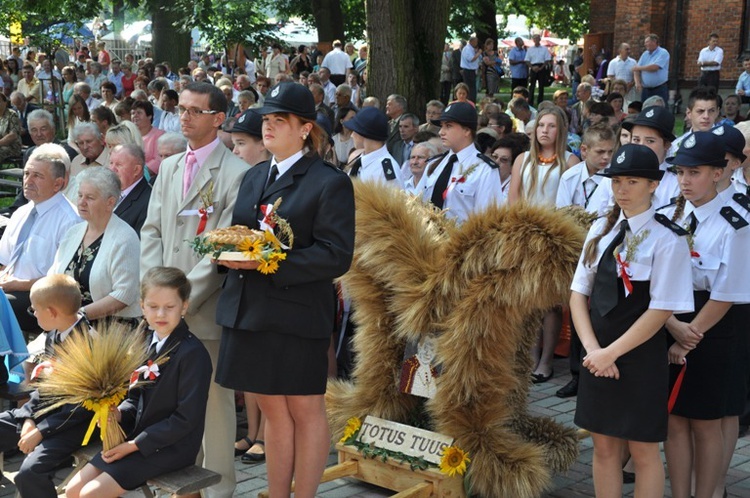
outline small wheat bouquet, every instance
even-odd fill
[[[50,360],[49,366],[40,377],[38,388],[46,406],[40,415],[68,404],[80,405],[94,413],[82,444],[87,445],[98,422],[104,450],[110,449],[125,441],[125,435],[111,409],[118,406],[127,394],[133,373],[142,370],[148,359],[144,335],[124,325],[114,323],[97,327],[97,332],[92,334],[71,333],[62,344],[57,345],[54,358]],[[156,365],[165,363],[167,358],[163,357],[156,361]]]
[[[261,211],[265,217],[260,222],[260,230],[251,229],[245,226],[239,225],[212,230],[201,236],[196,236],[191,245],[194,251],[200,255],[218,260],[239,261],[257,261],[259,265],[257,270],[264,274],[274,273],[278,270],[279,262],[286,259],[286,251],[292,248],[294,237],[291,228],[288,222],[277,214],[277,210],[283,199],[279,198],[274,204],[261,205]]]

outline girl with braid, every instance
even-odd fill
[[[689,232],[687,237],[690,248],[695,313],[676,314],[668,319],[670,376],[670,410],[668,436],[665,448],[673,498],[709,498],[713,496],[724,469],[724,438],[722,432],[722,419],[732,413],[736,398],[728,387],[736,377],[735,356],[731,353],[736,343],[734,303],[750,303],[750,268],[744,260],[750,249],[750,230],[748,221],[718,193],[717,188],[726,167],[725,146],[720,137],[711,132],[697,132],[685,137],[675,157],[667,160],[676,167],[682,197],[662,212]],[[695,479],[695,489],[691,494],[691,474]]]
[[[591,432],[594,445],[593,469],[596,497],[622,497],[622,455],[629,450],[636,469],[635,495],[641,498],[661,498],[664,493],[664,472],[658,444],[667,438],[667,415],[668,373],[665,323],[672,313],[693,310],[689,273],[685,271],[690,259],[687,241],[676,232],[685,232],[662,216],[656,215],[652,200],[660,180],[664,176],[655,153],[643,145],[626,144],[617,152],[610,167],[599,173],[611,179],[615,203],[608,215],[596,221],[589,232],[572,284],[570,306],[573,322],[584,349],[579,385],[575,424]]]

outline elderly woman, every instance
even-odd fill
[[[137,127],[143,140],[143,145],[147,166],[152,175],[157,175],[161,161],[158,155],[157,142],[158,138],[165,133],[163,130],[153,127],[154,109],[152,103],[136,100],[133,104],[131,110],[131,120]]]
[[[21,157],[21,124],[18,116],[10,107],[8,98],[5,94],[0,92],[0,160],[4,160],[10,157]]]
[[[60,243],[49,274],[64,273],[73,277],[80,285],[83,296],[83,308],[90,320],[99,320],[109,317],[134,324],[141,313],[139,302],[139,264],[140,244],[138,236],[132,228],[113,213],[121,192],[121,184],[116,174],[104,167],[88,168],[80,173],[77,204],[79,215],[85,221],[71,227]]]

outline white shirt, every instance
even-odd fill
[[[90,111],[95,110],[94,109],[100,105],[101,105],[101,100],[97,99],[93,97],[89,97],[86,101],[86,104],[89,110]]]
[[[348,69],[353,68],[351,60],[347,54],[337,47],[327,54],[325,56],[321,65],[321,66],[329,69],[332,75],[345,75]]]
[[[45,276],[54,260],[55,254],[62,238],[70,227],[81,221],[73,205],[64,197],[62,193],[58,192],[51,198],[38,204],[30,202],[20,207],[11,217],[5,232],[0,242],[0,264],[9,265],[21,229],[32,209],[36,207],[37,217],[25,242],[23,251],[11,270],[11,276],[20,279],[35,279]]]
[[[170,132],[181,133],[180,119],[179,114],[163,111],[161,117],[158,128],[166,132]]]
[[[155,345],[155,350],[157,354],[159,354],[170,335],[167,335],[163,338],[159,338],[155,330],[152,335],[152,340],[149,346],[149,350],[152,345]]]
[[[558,186],[556,202],[556,207],[560,208],[572,205],[584,207],[588,209],[589,202],[598,188],[604,177],[596,174],[590,175],[584,160],[565,171],[562,175]]]
[[[546,47],[541,46],[537,47],[533,46],[528,48],[527,47],[527,51],[525,61],[533,65],[542,64],[546,62],[551,60],[551,55],[549,51]]]
[[[610,61],[607,71],[607,76],[613,76],[617,79],[621,79],[628,83],[634,82],[633,67],[637,65],[637,61],[629,56],[625,61],[619,56]]]
[[[458,160],[453,164],[451,175],[443,207],[446,211],[446,216],[455,219],[460,223],[464,222],[473,213],[483,212],[489,205],[502,205],[502,192],[499,169],[490,167],[483,159],[479,157],[479,152],[473,143],[456,153]],[[454,152],[449,151],[434,170],[431,175],[427,176],[428,165],[417,187],[424,201],[430,202],[436,182]]]
[[[304,154],[304,150],[301,150],[296,153],[280,162],[277,162],[276,157],[272,158],[271,168],[276,165],[278,172],[276,179],[277,180],[293,166],[298,160],[302,158]],[[271,172],[269,168],[269,173],[267,179],[270,178]]]
[[[697,61],[700,66],[708,62],[716,62],[720,65],[714,66],[702,67],[702,71],[719,71],[721,68],[721,64],[723,61],[723,55],[724,57],[723,49],[717,46],[712,50],[708,47],[704,47],[700,52]]]
[[[678,313],[690,312],[694,308],[690,273],[686,270],[690,263],[690,256],[687,240],[661,224],[654,219],[655,212],[653,206],[645,212],[628,219],[629,229],[619,251],[621,257],[628,265],[627,271],[631,281],[650,281],[650,298],[649,309],[668,310]],[[606,226],[606,218],[596,219],[589,232],[571,286],[571,290],[587,296],[591,295],[598,266],[604,250],[608,247],[619,231],[620,225],[626,218],[622,212],[611,231],[599,240],[595,257],[591,265],[584,263],[585,248],[590,240],[601,233]],[[631,261],[626,259],[628,244],[637,234],[643,238],[636,248]]]
[[[404,188],[405,192],[411,195],[419,196],[420,192],[418,188],[418,182],[415,183],[414,176],[411,176],[404,184]]]
[[[733,174],[731,178],[733,187],[736,191],[747,195],[750,191],[750,186],[746,180],[744,176],[743,168],[738,168]]]
[[[693,213],[697,216],[698,224],[693,238],[692,257],[692,289],[698,291],[709,291],[712,300],[736,303],[750,303],[750,267],[747,263],[747,256],[750,252],[750,226],[745,226],[736,230],[720,212],[726,205],[722,195],[718,195],[703,206],[695,207],[687,200],[683,215],[675,222],[688,229]],[[674,205],[659,211],[671,218],[675,210]],[[731,206],[737,218],[745,218]]]
[[[501,183],[501,204],[505,204],[507,201],[509,192],[509,188],[512,176],[513,175],[509,175],[503,182],[501,178],[502,185]]]
[[[245,62],[245,71],[249,79],[251,84],[255,84],[257,80],[256,71],[256,66],[254,62],[247,58]]]
[[[323,84],[324,96],[324,104],[331,106],[335,101],[335,96],[336,86],[330,80]]]
[[[359,170],[357,178],[363,181],[378,181],[394,187],[403,188],[404,184],[400,169],[399,163],[389,153],[386,146],[384,144],[382,147],[368,154],[362,154],[360,158],[362,166]],[[382,163],[384,159],[389,159],[391,164],[390,168],[396,178],[392,180],[387,180],[385,174],[384,167]]]
[[[665,173],[656,190],[652,202],[653,205],[657,210],[672,203],[672,199],[678,196],[680,192],[677,175],[667,170],[669,164],[663,163],[659,166]],[[601,217],[608,212],[614,204],[614,196],[612,190],[610,178],[604,178],[590,200],[586,211],[598,213]]]

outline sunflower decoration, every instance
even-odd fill
[[[201,256],[205,256],[215,259],[242,261],[255,261],[259,263],[257,270],[263,274],[273,274],[278,270],[280,262],[286,259],[286,251],[290,250],[293,244],[294,236],[291,227],[287,221],[278,215],[277,210],[281,203],[281,197],[275,203],[261,206],[264,217],[261,223],[262,230],[256,230],[240,225],[216,229],[208,232],[202,236],[196,236],[191,245],[194,251]]]
[[[467,469],[467,464],[471,462],[468,453],[456,446],[451,446],[444,449],[439,466],[440,471],[448,476],[453,477],[457,474],[463,476]]]
[[[355,440],[358,435],[362,425],[361,419],[357,417],[353,417],[347,420],[347,424],[344,429],[344,433],[342,438],[341,438],[340,442],[345,444]]]

